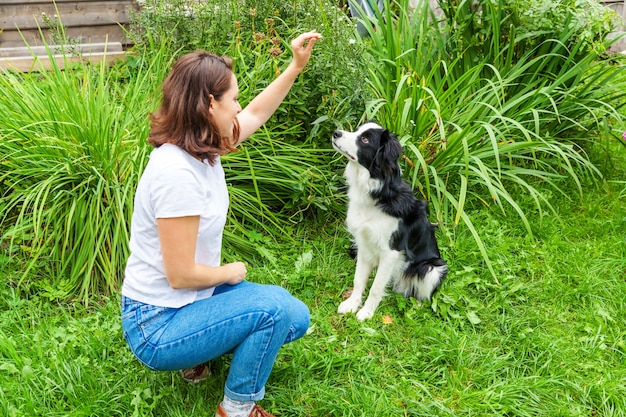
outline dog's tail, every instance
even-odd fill
[[[436,258],[416,263],[409,264],[403,276],[395,281],[393,287],[393,291],[402,294],[406,297],[413,297],[420,301],[425,300],[430,300],[432,296],[440,286],[448,273],[448,267],[445,261],[440,258]]]

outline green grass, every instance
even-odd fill
[[[479,229],[491,257],[496,278],[489,273],[469,231],[462,226],[441,228],[439,235],[441,249],[452,272],[432,302],[419,306],[392,293],[384,299],[372,320],[361,323],[352,315],[337,315],[336,308],[351,285],[354,264],[347,254],[349,239],[341,219],[329,218],[303,222],[292,232],[301,244],[269,244],[276,263],[249,261],[249,280],[281,284],[307,303],[312,312],[312,325],[308,336],[283,348],[268,383],[264,406],[278,417],[287,416],[546,416],[625,416],[626,412],[626,186],[626,160],[622,157],[600,187],[586,189],[581,199],[574,191],[570,200],[558,193],[545,195],[557,213],[532,217],[532,239],[516,215],[506,216],[485,206],[468,206],[468,215]],[[198,385],[185,384],[177,373],[150,371],[135,360],[123,341],[118,315],[118,297],[103,298],[88,308],[81,304],[52,302],[43,292],[12,287],[20,274],[20,260],[0,257],[0,270],[10,283],[0,290],[0,416],[212,416],[221,397],[229,359],[217,361],[212,378]],[[533,209],[532,196],[517,196],[524,208]]]

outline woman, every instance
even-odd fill
[[[216,417],[271,416],[254,402],[263,398],[266,383],[280,347],[303,336],[309,325],[309,309],[281,287],[246,282],[246,264],[239,262],[220,265],[222,236],[228,208],[228,192],[219,157],[233,149],[265,123],[278,107],[309,60],[313,46],[321,37],[315,30],[300,35],[291,42],[293,58],[288,68],[242,110],[238,100],[238,87],[230,59],[199,51],[185,55],[178,60],[163,84],[162,106],[151,116],[150,143],[155,147],[137,188],[132,219],[129,257],[122,289],[122,324],[126,341],[139,360],[153,370],[182,370],[185,380],[198,381],[208,374],[207,362],[227,353],[232,353],[232,360],[225,386],[224,398],[216,412]]]

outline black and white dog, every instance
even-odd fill
[[[410,186],[402,180],[399,159],[402,153],[401,145],[394,134],[375,123],[369,122],[361,126],[354,132],[335,130],[332,138],[333,148],[349,159],[344,174],[348,187],[347,229],[353,236],[357,251],[357,258],[352,295],[338,306],[338,313],[357,312],[356,316],[360,321],[371,318],[383,297],[388,283],[395,292],[421,300],[429,299],[438,288],[448,273],[446,262],[441,258],[435,236],[435,226],[428,221],[428,207],[426,201],[416,199]],[[376,266],[377,271],[366,302],[361,309],[362,297],[370,274]]]

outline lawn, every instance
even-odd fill
[[[300,223],[296,231],[297,246],[287,241],[268,246],[276,262],[249,260],[249,280],[284,285],[311,308],[312,323],[308,336],[283,348],[269,381],[263,405],[277,416],[551,416],[626,416],[626,181],[626,159],[622,148],[613,152],[621,156],[598,187],[585,187],[583,195],[546,194],[556,213],[531,216],[534,236],[529,236],[516,216],[506,216],[483,205],[468,208],[468,214],[482,235],[497,276],[490,275],[470,233],[463,226],[440,228],[439,243],[452,272],[432,302],[419,305],[392,293],[384,299],[372,320],[361,323],[353,315],[341,316],[335,310],[351,285],[354,263],[346,253],[350,242],[341,218],[317,218]],[[221,397],[229,358],[214,364],[213,376],[198,385],[185,384],[177,373],[149,371],[136,360],[123,342],[118,314],[119,296],[105,297],[88,308],[79,303],[55,301],[50,292],[16,288],[14,284],[20,272],[19,260],[3,258],[2,272],[9,283],[2,288],[0,316],[0,414],[8,416],[211,416]],[[534,203],[522,195],[517,198],[530,211]]]

